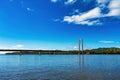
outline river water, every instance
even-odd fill
[[[120,55],[0,55],[0,80],[120,80]]]

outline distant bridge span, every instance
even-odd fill
[[[48,52],[59,51],[63,51],[61,50],[29,50],[25,49],[27,50],[23,49],[0,49],[0,51],[23,51],[30,52],[28,51],[33,52],[35,51],[36,52]]]

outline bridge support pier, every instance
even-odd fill
[[[41,54],[40,50],[39,52],[39,56]]]
[[[20,52],[20,54],[21,56],[23,52],[22,51],[18,51]]]

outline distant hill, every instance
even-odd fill
[[[99,48],[90,50],[90,54],[120,54],[120,48],[112,47],[110,48]]]

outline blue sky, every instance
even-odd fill
[[[101,47],[120,47],[120,0],[0,0],[0,48],[7,49],[57,49],[68,50],[77,49],[78,38],[79,39],[84,39],[84,45],[86,49],[89,49]]]

